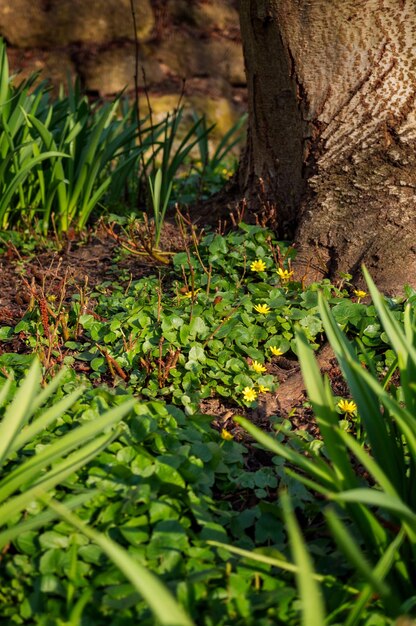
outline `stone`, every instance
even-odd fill
[[[237,9],[234,7],[232,2],[225,2],[222,0],[211,0],[210,2],[197,4],[194,9],[194,18],[197,28],[226,30],[232,28],[239,24],[239,15]]]
[[[191,112],[196,112],[199,116],[205,113],[208,125],[217,124],[212,132],[212,139],[221,139],[225,134],[237,121],[241,114],[226,98],[212,98],[206,95],[199,94],[197,95],[184,96],[182,100],[182,104],[184,108],[184,114],[185,126],[193,123]],[[178,106],[178,94],[154,95],[150,94],[150,101],[152,112],[153,123],[161,122],[166,116],[167,112],[173,112]],[[148,116],[149,112],[146,100],[141,97],[140,106],[140,113],[142,118]]]
[[[135,86],[135,48],[133,44],[127,44],[120,47],[113,47],[94,53],[87,54],[79,65],[83,86],[88,91],[97,92],[101,95],[114,94],[126,89],[133,90]],[[144,87],[143,68],[145,72],[147,86],[151,87],[164,79],[164,75],[156,58],[152,57],[139,58],[138,87]]]
[[[245,84],[244,61],[241,46],[237,43],[226,38],[219,38],[202,40],[184,33],[175,33],[161,44],[157,51],[157,59],[169,68],[173,73],[185,78],[196,76],[211,76],[224,78],[233,84]]]
[[[187,0],[169,0],[166,10],[170,13],[174,20],[179,25],[184,22],[204,31],[215,30],[222,30],[235,29],[239,24],[239,17],[235,2],[231,0],[210,0],[210,2],[196,1],[191,3]]]
[[[64,50],[32,50],[28,51],[17,49],[8,49],[8,57],[10,69],[10,73],[14,75],[14,82],[17,86],[22,80],[29,78],[33,73],[40,72],[38,82],[42,80],[47,80],[54,88],[57,93],[60,85],[67,85],[68,79],[74,82],[76,75],[76,71],[73,63],[70,54]]]
[[[75,43],[91,42],[97,44],[125,38],[134,40],[133,23],[129,0],[36,0],[0,0],[0,33],[9,43],[18,47],[43,47],[63,46]],[[144,41],[150,37],[155,25],[155,19],[150,0],[134,0],[135,5],[138,39]]]

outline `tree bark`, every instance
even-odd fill
[[[406,281],[416,287],[416,7],[415,0],[251,0],[240,0],[240,16],[249,92],[249,125],[247,149],[240,165],[240,187],[252,198],[261,178],[265,201],[276,206],[280,236],[294,236],[299,250],[298,262],[311,276],[328,275],[333,278],[342,271],[358,275],[362,263],[366,264],[382,289],[396,292]]]

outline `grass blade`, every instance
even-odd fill
[[[288,532],[293,559],[298,569],[296,574],[297,584],[301,601],[302,621],[302,626],[322,626],[325,622],[325,611],[322,594],[321,590],[314,577],[315,573],[311,559],[305,544],[297,521],[291,506],[290,500],[288,495],[283,493],[280,499]]]
[[[13,444],[13,442],[18,433],[30,417],[32,400],[35,394],[41,378],[40,366],[38,361],[34,360],[30,368],[28,373],[20,386],[12,402],[7,408],[4,416],[0,424],[0,466],[3,464]]]
[[[405,536],[403,529],[402,528],[398,534],[388,547],[373,570],[374,576],[376,579],[382,582],[392,568],[396,561],[398,552]],[[375,591],[371,584],[367,584],[361,592],[359,596],[354,603],[354,606],[347,619],[345,622],[345,626],[358,626],[363,611],[373,595]]]
[[[25,521],[20,521],[18,525],[14,525],[0,533],[0,550],[2,548],[21,534],[44,526],[58,517],[58,514],[51,510],[47,509],[30,518]],[[78,508],[90,500],[99,493],[98,490],[92,490],[85,493],[65,500],[65,506],[70,509]]]
[[[321,459],[315,456],[312,460],[295,451],[288,446],[282,444],[255,426],[248,420],[240,416],[234,418],[236,422],[240,424],[245,429],[255,438],[257,442],[277,455],[282,457],[315,478],[330,490],[332,490],[334,483],[334,476],[331,468]]]
[[[325,514],[329,526],[339,546],[358,572],[368,581],[376,593],[383,597],[388,602],[390,606],[394,606],[396,603],[390,589],[374,572],[374,568],[366,559],[345,525],[341,521],[332,509],[328,509]]]

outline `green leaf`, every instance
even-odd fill
[[[57,514],[94,542],[100,547],[127,578],[148,604],[156,618],[162,626],[193,626],[193,622],[178,604],[168,589],[149,571],[130,556],[127,551],[104,535],[94,530],[58,502],[48,498],[47,503]]]
[[[336,322],[342,326],[347,326],[345,325],[351,324],[355,326],[359,326],[361,319],[365,316],[366,312],[366,307],[364,304],[354,303],[348,300],[342,300],[332,308],[332,312]]]
[[[27,375],[18,390],[12,402],[8,407],[0,424],[0,465],[4,462],[16,436],[26,423],[30,416],[32,411],[31,407],[34,396],[41,377],[40,366],[37,360],[34,360],[32,365]]]
[[[195,345],[190,349],[189,354],[189,359],[191,360],[198,361],[202,362],[202,363],[206,361],[204,350],[202,346],[198,344],[199,345]]]
[[[376,592],[390,601],[392,601],[391,592],[387,585],[374,575],[373,570],[373,566],[367,561],[362,552],[346,527],[341,521],[333,510],[329,509],[326,512],[326,518],[333,534],[338,544],[357,571],[361,573],[364,577],[371,585]]]
[[[312,561],[305,544],[297,521],[291,506],[290,500],[288,494],[282,493],[280,499],[288,532],[293,559],[298,569],[296,573],[297,583],[301,602],[302,622],[302,626],[322,626],[325,622],[325,611],[322,593],[320,588],[315,579]]]
[[[198,335],[204,339],[207,334],[208,328],[204,320],[200,317],[196,315],[191,321],[189,325],[189,337],[194,338]]]
[[[209,246],[209,250],[212,255],[216,258],[220,255],[224,255],[228,253],[228,249],[225,238],[220,235],[216,235],[215,237]]]
[[[411,525],[411,532],[413,540],[416,540],[416,513],[411,510],[403,501],[396,497],[374,489],[359,488],[350,490],[340,493],[330,495],[331,499],[342,502],[358,502],[370,506],[377,506],[388,510],[396,515],[402,523]]]

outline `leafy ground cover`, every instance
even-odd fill
[[[125,252],[117,246],[108,247],[105,280],[92,274],[91,284],[80,276],[72,282],[68,266],[49,265],[49,272],[35,271],[39,257],[4,242],[4,252],[16,271],[26,311],[18,322],[14,316],[22,312],[10,306],[1,328],[1,383],[12,380],[11,395],[37,353],[47,379],[63,365],[67,368],[53,396],[46,401],[43,411],[83,386],[83,393],[56,422],[45,427],[3,466],[6,475],[14,473],[18,464],[45,448],[76,425],[91,422],[133,396],[138,401],[108,445],[95,458],[47,492],[57,501],[71,504],[73,498],[91,495],[77,511],[82,520],[122,546],[140,564],[158,574],[196,624],[301,624],[301,603],[292,573],[290,515],[281,508],[278,493],[285,487],[295,508],[314,561],[331,624],[343,623],[362,587],[362,578],[324,527],[320,489],[306,486],[285,470],[283,455],[267,451],[265,442],[259,447],[246,433],[252,423],[271,433],[280,428],[276,442],[325,457],[325,444],[305,398],[289,412],[280,412],[277,399],[289,372],[295,371],[299,349],[295,335],[300,328],[306,341],[317,353],[324,341],[324,328],[318,300],[321,292],[330,305],[337,327],[349,333],[359,362],[372,362],[376,377],[391,376],[396,366],[396,354],[369,297],[349,286],[346,276],[337,287],[326,281],[306,287],[291,278],[292,249],[262,227],[244,224],[226,235],[211,232],[200,239],[194,229],[181,223],[183,249],[174,255],[170,266],[153,264],[133,278]],[[1,618],[13,624],[111,624],[156,623],[148,605],[121,571],[105,557],[100,547],[66,520],[58,517],[45,523],[40,531],[28,529],[2,545]],[[333,360],[330,372],[336,394],[332,402],[341,433],[351,433],[367,446],[361,419]],[[363,605],[357,624],[392,624],[382,600],[374,598]],[[47,504],[37,501],[11,520],[16,525],[45,511]],[[403,299],[389,299],[389,311],[400,321],[403,317]],[[88,244],[80,242],[67,255],[87,249]],[[243,415],[244,429],[232,419]],[[248,552],[254,550],[260,560],[253,561]],[[224,544],[243,552],[233,554]]]
[[[121,97],[103,107],[90,105],[75,85],[52,101],[44,84],[33,89],[33,77],[16,88],[8,74],[6,49],[0,42],[0,218],[3,228],[0,243],[0,623],[56,626],[160,624],[164,626],[297,625],[313,626],[411,624],[415,611],[416,502],[413,489],[416,469],[416,336],[413,312],[416,294],[405,286],[403,297],[383,298],[366,275],[368,293],[354,287],[349,276],[340,276],[338,283],[297,281],[292,270],[294,250],[265,227],[233,219],[234,229],[201,229],[177,209],[175,223],[166,219],[174,202],[198,203],[229,179],[230,153],[243,120],[212,151],[205,119],[194,117],[188,130],[182,128],[184,113],[180,107],[160,124],[138,119]],[[87,232],[84,225],[94,217],[102,219]]]

